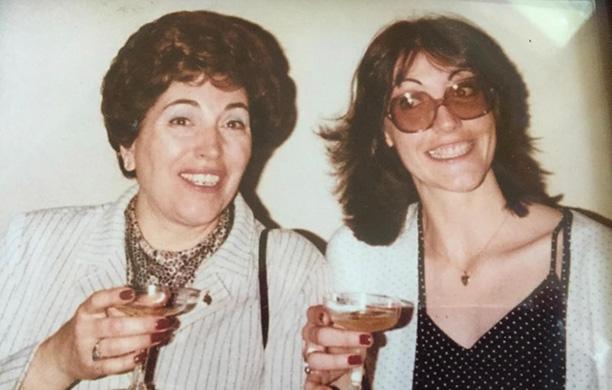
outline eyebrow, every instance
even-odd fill
[[[471,69],[467,68],[458,68],[449,73],[447,80],[452,80],[455,75],[462,72],[469,72],[473,74],[474,73]],[[400,85],[406,82],[413,82],[420,85],[424,85],[417,79],[411,78],[410,77],[406,77],[400,81],[398,85]]]
[[[450,80],[457,74],[463,72],[468,72],[474,75],[474,71],[472,69],[468,68],[458,68],[449,74],[448,80]]]
[[[200,105],[197,101],[189,99],[178,99],[169,103],[163,107],[163,110],[165,110],[169,107],[176,105],[183,104],[189,105],[195,107],[199,107]],[[236,108],[242,108],[248,111],[248,107],[245,103],[239,102],[235,102],[227,105],[224,110],[226,111],[229,110]]]
[[[247,105],[241,102],[234,102],[236,103],[231,103],[226,106],[225,109],[225,110],[229,110],[235,108],[242,108],[248,111],[249,109]]]

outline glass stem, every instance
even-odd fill
[[[144,361],[136,366],[133,371],[132,378],[132,383],[128,389],[129,390],[148,390],[149,388],[145,382],[146,378],[146,369],[148,361],[149,355],[149,349],[145,349],[145,356]]]
[[[351,369],[350,374],[350,383],[349,390],[360,390],[362,389],[363,367],[364,366],[362,366]]]

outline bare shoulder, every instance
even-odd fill
[[[551,233],[556,228],[563,218],[563,212],[552,207],[540,204],[533,204],[528,207],[529,213],[525,218],[525,222],[529,224],[533,229],[545,235]]]
[[[548,242],[552,233],[562,220],[563,214],[561,211],[551,207],[539,204],[533,204],[529,206],[529,212],[525,217],[514,217],[509,230],[508,231],[512,233],[509,237],[510,248],[505,248],[515,250],[523,249],[537,245],[542,245]]]

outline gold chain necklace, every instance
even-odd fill
[[[450,256],[447,255],[440,252],[432,245],[430,245],[430,248],[439,255],[446,259],[447,262],[453,267],[462,272],[460,279],[462,284],[466,287],[469,283],[474,269],[468,272],[472,267],[463,268],[459,267],[449,260]],[[482,248],[469,258],[477,259],[490,245],[502,229],[508,219],[511,213],[507,211],[506,215],[494,232],[489,238]],[[423,234],[422,230],[420,233]],[[424,240],[421,241],[424,242]]]

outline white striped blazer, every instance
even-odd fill
[[[284,230],[272,230],[268,240],[268,272],[270,315],[269,339],[265,352],[262,347],[257,264],[259,233],[263,228],[241,197],[235,198],[235,217],[233,227],[226,241],[214,255],[202,264],[196,275],[194,287],[210,291],[211,305],[203,305],[181,317],[181,324],[172,342],[161,350],[156,367],[155,381],[160,389],[302,389],[304,378],[301,353],[301,328],[305,322],[306,307],[319,301],[326,288],[326,265],[322,256],[313,245],[296,233]],[[25,373],[38,345],[70,318],[80,303],[96,290],[124,285],[126,280],[124,245],[124,209],[138,188],[131,188],[116,202],[98,206],[51,209],[22,214],[12,221],[0,247],[0,389],[16,389]],[[126,388],[131,378],[130,373],[78,383],[75,389],[101,389]]]

